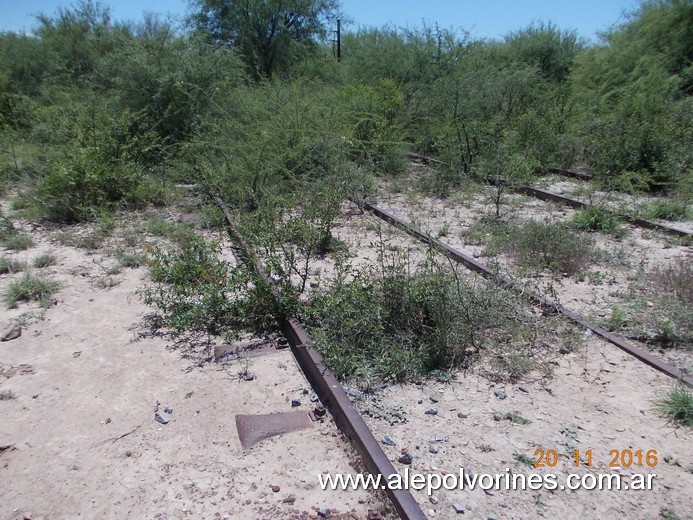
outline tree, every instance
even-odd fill
[[[566,81],[572,67],[574,58],[584,47],[584,42],[578,38],[575,31],[562,31],[552,24],[532,23],[529,27],[511,33],[505,37],[505,50],[512,61],[536,66],[546,80],[560,83]]]
[[[107,35],[112,28],[109,9],[91,0],[80,0],[77,5],[71,9],[59,8],[57,17],[51,17],[45,14],[38,15],[39,27],[36,32],[46,50],[52,54],[59,67],[70,76],[75,79],[92,74],[99,57],[109,52]]]
[[[256,78],[269,77],[288,72],[290,66],[295,59],[315,48],[318,41],[326,36],[329,24],[336,18],[339,5],[337,0],[192,0],[192,4],[196,9],[191,18],[192,26],[203,32],[218,45],[230,45],[237,48],[245,62],[252,76]]]

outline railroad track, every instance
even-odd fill
[[[518,188],[516,191],[523,194],[534,197],[540,200],[551,202],[561,203],[576,209],[583,209],[590,206],[589,204],[542,189],[527,186]],[[616,213],[619,218],[633,225],[646,229],[654,230],[680,237],[693,237],[693,233],[671,226],[646,220],[642,218],[620,213]],[[548,171],[554,174],[589,182],[594,181],[594,176],[584,173],[555,168],[553,168]],[[418,154],[409,153],[410,158],[420,161],[424,164],[440,165],[444,164],[442,161]]]
[[[646,364],[671,377],[693,386],[693,378],[672,365],[633,345],[620,336],[610,332],[582,316],[510,279],[500,276],[483,264],[446,244],[432,237],[428,234],[408,224],[393,214],[368,202],[363,206],[377,217],[395,226],[421,241],[435,248],[451,259],[471,270],[487,278],[496,280],[503,285],[524,294],[544,307],[560,314],[591,331],[595,334]]]
[[[330,411],[338,428],[351,442],[360,456],[365,467],[369,472],[387,477],[398,473],[347,395],[342,386],[326,364],[319,352],[313,346],[313,340],[299,321],[283,313],[278,316],[281,328],[300,367],[323,405]],[[236,232],[233,217],[221,198],[217,194],[214,198],[216,203],[224,213],[226,221],[226,230],[233,244],[234,254],[265,283],[277,301],[280,301],[278,288],[274,280],[268,275],[263,266],[246,245],[241,235]],[[422,520],[427,518],[409,490],[385,488],[385,492],[400,517],[405,520]]]
[[[521,187],[515,191],[544,201],[561,203],[577,209],[583,209],[590,206],[589,204],[545,190],[532,187]],[[693,237],[693,233],[683,230],[630,215],[617,213],[617,216],[623,220],[633,225],[646,229],[654,230],[681,237]]]
[[[338,428],[350,441],[360,456],[367,471],[387,477],[394,475],[397,471],[337,380],[318,351],[313,347],[314,343],[307,331],[294,317],[284,314],[278,317],[283,334],[287,339],[295,359],[324,406],[330,411]],[[651,367],[671,377],[693,386],[693,379],[675,367],[632,345],[623,338],[606,330],[567,308],[505,277],[500,277],[483,264],[406,223],[393,214],[370,203],[365,203],[365,208],[377,217],[401,229],[413,237],[434,247],[448,257],[487,278],[492,278],[505,286],[521,292],[544,307],[562,315],[585,328]],[[227,232],[232,242],[234,254],[265,283],[275,298],[279,301],[279,290],[274,280],[267,274],[262,263],[253,254],[235,228],[233,216],[220,197],[215,195],[215,201],[225,215]],[[386,489],[386,494],[400,517],[404,519],[425,519],[426,515],[409,491]]]

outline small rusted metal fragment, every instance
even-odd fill
[[[249,449],[262,440],[275,436],[312,427],[312,422],[309,416],[306,412],[284,412],[277,413],[254,415],[235,415],[236,425],[241,443],[244,449]]]

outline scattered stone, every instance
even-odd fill
[[[317,512],[319,517],[322,518],[329,518],[331,515],[331,510],[328,508],[319,508]]]
[[[160,423],[165,425],[169,423],[171,419],[171,417],[168,413],[159,411],[155,413],[155,420]]]
[[[430,415],[437,415],[438,413],[438,409],[434,407],[435,408],[430,408],[430,409],[425,411],[425,414]]]
[[[456,502],[452,504],[452,506],[457,514],[463,514],[465,510],[462,504]]]
[[[524,386],[519,386],[518,388],[521,392],[528,393],[529,393],[529,390]]]
[[[413,459],[412,455],[408,453],[404,453],[403,455],[399,457],[398,462],[404,464],[409,465],[412,463]]]
[[[418,400],[418,404],[422,404],[423,402],[423,400]]]
[[[296,407],[301,406],[301,401],[297,399],[292,399],[291,402],[291,407]]]
[[[495,496],[495,494],[492,490],[488,489],[484,489],[485,494],[489,496]]]
[[[355,399],[361,399],[363,395],[363,393],[356,389],[349,387],[344,387],[344,390],[346,394]]]
[[[393,385],[388,388],[388,389],[390,392],[395,393],[399,390],[398,389],[397,385]]]
[[[246,372],[243,376],[243,379],[246,381],[251,381],[255,379],[255,374],[250,372]]]
[[[436,403],[440,402],[439,401],[436,397],[431,396],[430,398],[429,396],[430,401],[435,404]]]
[[[173,409],[169,407],[166,407],[164,410],[164,412],[170,415],[173,413]]]
[[[439,450],[437,446],[435,444],[431,444],[429,447],[429,452],[433,454],[437,454]]]
[[[383,443],[389,446],[396,446],[396,442],[390,437],[386,435],[385,435],[382,440]]]
[[[436,496],[432,495],[429,497],[429,501],[434,505],[438,504],[439,500]]]
[[[581,424],[578,424],[577,427],[580,430],[586,431],[587,429],[587,427]]]
[[[435,510],[431,509],[429,509],[428,513],[430,517],[435,517]]]
[[[318,398],[317,394],[313,394],[310,399],[310,401],[314,403],[317,402],[318,402],[319,398]]]
[[[507,394],[502,390],[496,390],[494,393],[495,396],[499,399],[503,400],[507,398]]]
[[[283,498],[282,502],[288,504],[294,504],[296,500],[296,498],[294,495],[290,495],[288,496]]]
[[[468,414],[461,412],[457,414],[457,417],[463,419],[468,418]]]
[[[18,338],[21,336],[22,328],[18,323],[14,322],[2,333],[0,337],[0,341],[4,342],[13,340]]]
[[[283,337],[281,337],[278,339],[277,348],[282,349],[287,348],[289,347],[289,343],[287,338]]]
[[[473,257],[475,258],[479,258],[481,255],[480,251],[476,250],[473,253]]]
[[[383,520],[383,518],[380,512],[378,511],[372,510],[368,510],[368,514],[367,519],[370,520]]]
[[[274,493],[276,493],[280,491],[280,486],[276,485],[272,485],[271,488]]]

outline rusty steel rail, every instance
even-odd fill
[[[514,190],[520,193],[537,198],[541,200],[560,203],[570,206],[576,209],[582,209],[589,204],[541,189],[532,187],[521,187]],[[652,222],[645,219],[624,214],[617,214],[618,217],[634,225],[642,228],[664,232],[672,235],[684,237],[693,237],[693,233],[663,224]],[[578,179],[590,182],[594,180],[593,175],[578,172],[555,168],[550,168],[549,172],[555,174]],[[419,160],[424,164],[444,164],[442,161],[419,154],[409,153],[408,157]]]
[[[432,237],[428,234],[411,226],[393,214],[370,203],[365,203],[364,207],[379,218],[401,229],[410,235],[435,248],[451,259],[478,273],[486,278],[494,280],[503,286],[518,291],[544,307],[550,309],[583,326],[602,338],[651,367],[671,377],[693,386],[693,378],[672,365],[656,357],[644,350],[632,345],[620,336],[612,333],[588,320],[582,316],[508,278],[499,275],[473,258]]]
[[[573,199],[542,189],[530,187],[522,187],[515,190],[518,192],[544,201],[561,203],[577,209],[583,209],[589,206],[589,204]],[[662,224],[653,222],[637,217],[617,213],[618,217],[636,226],[647,229],[659,231],[678,236],[685,237],[692,237],[693,233],[687,231]]]
[[[307,379],[323,404],[331,413],[338,428],[351,442],[359,454],[366,469],[373,474],[381,474],[386,480],[390,476],[398,473],[347,395],[340,383],[328,367],[320,354],[313,346],[313,341],[304,327],[295,319],[280,311],[279,319],[283,333],[288,340],[293,354]],[[244,239],[235,231],[233,217],[221,198],[217,195],[213,198],[224,213],[227,222],[226,229],[233,244],[234,254],[250,268],[268,288],[277,302],[280,300],[279,288],[245,244]],[[386,489],[386,493],[400,517],[405,520],[425,520],[426,516],[408,489]]]

